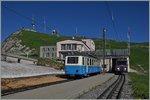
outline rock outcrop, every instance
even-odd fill
[[[5,52],[3,53],[8,53],[20,55],[29,55],[33,53],[32,51],[36,50],[33,48],[31,48],[23,44],[21,39],[19,38],[22,34],[23,36],[22,31],[23,30],[19,30],[13,33],[5,40],[4,41],[2,44],[1,51],[2,49],[2,53]]]

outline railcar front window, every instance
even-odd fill
[[[119,61],[118,60],[117,65],[127,65],[127,62],[125,61]]]
[[[67,63],[70,64],[77,64],[78,62],[78,57],[68,57]]]

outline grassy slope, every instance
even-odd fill
[[[127,47],[127,43],[125,42],[117,42],[113,40],[106,40],[106,49],[108,49],[112,48],[113,50],[113,48],[118,49],[126,49]],[[96,47],[96,49],[101,49],[102,47],[102,40],[100,39],[93,39],[95,43]]]
[[[63,36],[59,36],[46,34],[38,32],[24,31],[22,31],[22,34],[18,37],[22,40],[22,44],[26,45],[32,48],[35,48],[37,53],[38,54],[39,54],[39,50],[40,46],[43,46],[56,45],[56,42],[62,40],[66,39],[70,39],[72,37]]]
[[[58,36],[47,34],[42,33],[38,32],[24,31],[22,31],[22,33],[23,34],[19,35],[19,37],[22,41],[23,44],[36,49],[36,53],[39,54],[39,50],[40,46],[52,45],[56,45],[56,41],[57,42],[61,40],[70,39],[72,38],[68,36]],[[148,47],[148,43],[131,43],[131,67],[136,68],[137,68],[141,67],[136,65],[140,65],[146,70],[148,70],[149,66],[148,61],[148,48],[145,47]],[[106,43],[106,48],[113,48],[118,49],[127,48],[127,43],[125,42],[118,42],[111,40],[107,40]],[[96,47],[96,49],[98,49],[102,48],[102,40],[100,39],[95,39],[97,38],[93,39],[95,43]],[[80,37],[77,38],[80,39]]]
[[[140,68],[141,67],[145,69],[143,70],[149,70],[149,54],[148,56],[149,52],[149,49],[145,47],[138,47],[136,48],[131,48],[131,66],[136,69],[137,67]]]
[[[134,98],[139,99],[148,99],[149,97],[149,76],[148,75],[140,74],[133,73],[129,73],[129,77],[130,77],[132,81],[131,82],[134,93]]]
[[[148,99],[149,97],[149,47],[149,43],[131,43],[131,55],[130,60],[131,64],[130,62],[131,67],[140,71],[143,69],[148,72],[148,73],[144,74],[129,73],[129,78],[130,76],[132,86],[133,88],[134,94],[134,98],[141,99]]]

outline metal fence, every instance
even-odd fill
[[[108,56],[129,56],[129,50],[127,49],[106,49],[105,51],[105,55]],[[103,50],[96,50],[96,55],[103,56]]]
[[[116,57],[125,56],[129,56],[129,50],[127,49],[106,49],[105,52],[105,56],[108,57]],[[91,55],[97,57],[103,57],[103,51],[101,48],[100,50],[92,51],[82,51],[81,54],[87,55]]]

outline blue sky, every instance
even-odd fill
[[[133,2],[129,1],[119,2],[121,1],[107,2],[99,1],[91,2],[93,1],[87,2],[89,1],[81,2],[82,1],[76,2],[61,2],[47,1],[43,2],[37,1],[20,1],[22,2],[16,1],[7,1],[0,3],[2,4],[1,9],[1,22],[2,36],[1,34],[2,40],[1,38],[2,41],[8,37],[11,33],[23,27],[27,28],[31,28],[31,19],[33,15],[36,21],[35,26],[35,30],[40,32],[44,32],[44,16],[46,20],[47,29],[46,34],[50,34],[53,29],[55,29],[59,30],[61,35],[70,36],[75,36],[73,35],[81,36],[85,36],[89,38],[102,38],[102,29],[105,27],[107,30],[106,34],[106,38],[110,39],[127,41],[127,37],[128,27],[130,27],[131,31],[131,41],[134,42],[148,42],[149,40],[149,2],[147,1],[135,1]],[[120,35],[117,35],[114,29],[112,22],[112,16],[114,19],[114,21],[117,32]],[[78,31],[76,34],[76,27]]]

